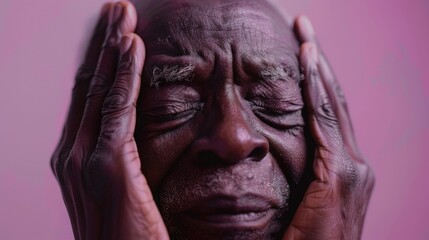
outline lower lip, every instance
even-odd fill
[[[185,221],[189,221],[193,224],[203,227],[215,228],[228,229],[237,229],[250,228],[255,229],[260,228],[266,225],[273,217],[275,213],[274,209],[270,209],[262,212],[252,212],[229,214],[220,213],[218,214],[196,215],[185,215]]]

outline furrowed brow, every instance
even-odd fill
[[[268,82],[271,82],[276,81],[282,79],[288,80],[289,79],[298,79],[297,83],[298,85],[301,80],[303,80],[303,76],[301,72],[297,73],[287,66],[280,65],[278,66],[266,66],[260,70],[259,74],[262,79]]]
[[[190,82],[193,80],[195,67],[191,64],[183,66],[173,65],[175,66],[163,66],[161,67],[155,66],[152,72],[152,77],[150,83],[150,87],[153,87],[158,88],[160,84],[165,83],[173,83],[187,81],[185,82]]]

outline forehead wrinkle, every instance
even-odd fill
[[[153,18],[149,28],[142,32],[149,38],[147,42],[149,46],[153,44],[159,52],[164,46],[170,49],[178,55],[197,55],[199,51],[195,49],[204,45],[204,41],[219,42],[215,45],[224,46],[226,42],[232,43],[240,39],[251,44],[254,48],[258,48],[262,50],[268,45],[293,45],[295,44],[293,34],[290,26],[278,13],[270,4],[265,1],[217,1],[213,2],[197,1],[193,1],[184,0],[175,5],[176,1],[167,1],[159,5],[164,5],[162,11],[158,11],[158,17]],[[152,34],[148,35],[150,32],[155,33],[156,37]],[[159,30],[164,28],[164,32]],[[297,48],[296,45],[291,48]]]
[[[263,11],[247,6],[233,7],[227,8],[222,5],[213,9],[209,9],[206,7],[201,7],[185,8],[176,10],[166,19],[167,33],[161,34],[163,37],[156,39],[164,41],[164,45],[172,45],[181,50],[180,52],[186,54],[191,54],[196,44],[207,39],[222,42],[228,41],[231,42],[235,39],[243,39],[247,42],[258,46],[268,42],[277,42],[280,38],[275,38],[274,23],[275,19],[272,18]]]

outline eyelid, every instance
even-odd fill
[[[192,109],[196,109],[201,108],[203,104],[201,102],[197,102],[179,101],[175,100],[177,101],[168,101],[167,103],[160,105],[153,106],[146,109],[142,109],[142,113],[146,115],[154,116],[161,115],[173,114],[183,112]]]
[[[303,105],[289,100],[283,99],[269,99],[255,98],[250,101],[250,107],[256,116],[264,122],[269,125],[276,128],[281,129],[289,129],[304,126],[304,121],[301,112]]]
[[[142,111],[142,122],[143,120],[142,128],[149,133],[161,133],[175,129],[180,127],[186,123],[194,117],[203,107],[203,103],[199,102],[189,102],[175,101],[175,102],[149,108]]]
[[[297,127],[302,127],[306,124],[304,124],[304,120],[301,114],[301,111],[297,111],[281,112],[278,114],[266,113],[262,111],[254,110],[254,114],[260,119],[267,124],[273,127],[280,129],[289,129]]]
[[[265,98],[257,97],[259,98],[254,98],[251,100],[252,104],[257,106],[275,110],[278,110],[288,112],[298,111],[304,107],[304,105],[302,101],[296,102],[298,101],[293,101],[288,99],[278,98]]]

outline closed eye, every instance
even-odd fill
[[[179,127],[188,121],[203,108],[203,104],[200,102],[187,102],[175,101],[171,102],[145,109],[141,111],[143,126],[146,130],[153,131],[164,131],[173,129]]]
[[[250,106],[255,115],[264,122],[269,125],[276,128],[283,129],[287,129],[296,127],[300,127],[304,126],[304,121],[301,112],[302,106],[298,104],[292,104],[287,101],[277,101],[271,99],[267,101],[263,101],[260,99],[256,99],[250,102]]]

